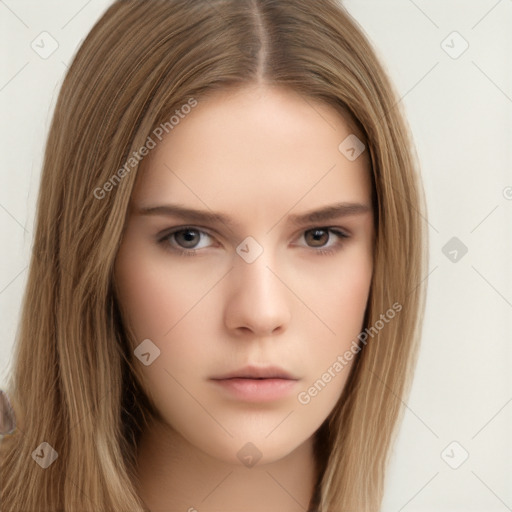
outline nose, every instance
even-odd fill
[[[264,250],[262,254],[250,264],[241,257],[235,256],[234,269],[230,272],[229,297],[225,305],[224,319],[227,329],[239,335],[252,333],[253,336],[262,337],[273,335],[286,330],[291,318],[290,302],[291,298],[290,292],[278,277],[279,273],[275,268],[275,263],[269,250]]]

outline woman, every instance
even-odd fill
[[[187,510],[378,511],[382,498],[388,457],[416,358],[423,311],[427,245],[423,196],[406,126],[390,82],[358,25],[334,0],[195,0],[117,0],[94,26],[78,52],[62,86],[49,135],[40,190],[34,248],[9,391],[19,428],[1,442],[2,510],[125,511]]]

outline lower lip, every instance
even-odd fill
[[[277,400],[290,394],[297,381],[295,380],[275,378],[260,379],[232,378],[234,379],[212,380],[218,385],[229,392],[230,394],[238,399],[250,402],[267,402]]]

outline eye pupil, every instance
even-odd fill
[[[323,229],[315,229],[308,231],[306,235],[306,239],[308,234],[312,234],[312,240],[309,240],[314,242],[313,246],[321,246],[326,244],[329,238],[329,234],[327,230]]]

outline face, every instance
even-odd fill
[[[354,160],[354,152],[339,150],[340,143],[354,133],[335,109],[281,88],[248,87],[235,91],[217,92],[201,102],[171,130],[143,161],[131,199],[126,229],[115,263],[115,277],[120,308],[134,335],[135,363],[140,365],[144,388],[170,430],[205,453],[229,463],[242,464],[245,453],[261,457],[260,463],[275,461],[291,453],[309,439],[336,406],[354,361],[343,354],[352,352],[363,324],[373,269],[373,215],[367,151]]]

